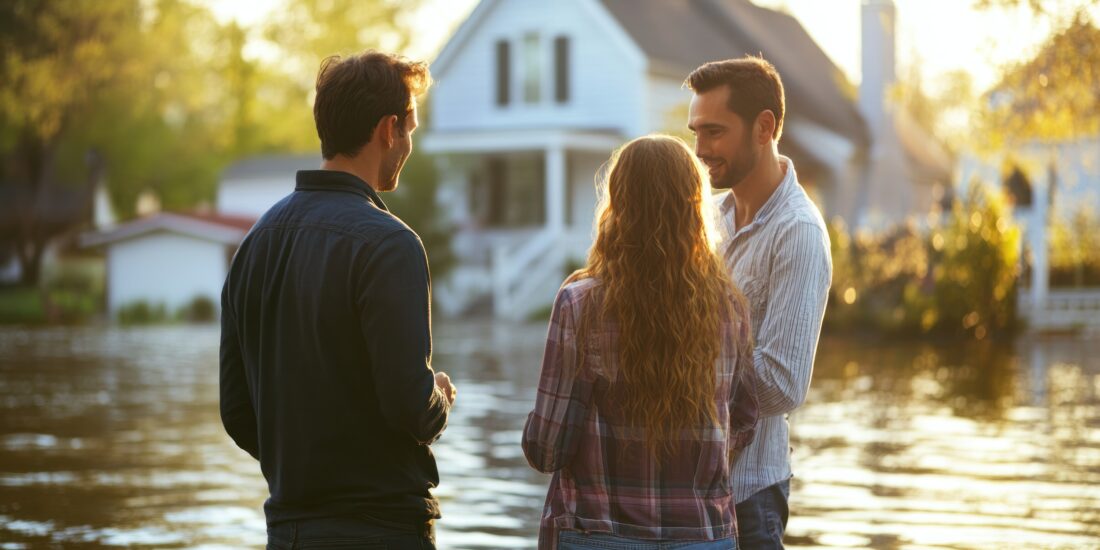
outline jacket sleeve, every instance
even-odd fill
[[[568,288],[563,288],[558,295],[553,306],[534,409],[528,416],[522,438],[522,447],[530,466],[542,472],[552,472],[560,469],[571,461],[576,452],[583,433],[583,425],[591,407],[593,383],[590,376],[580,372],[580,353],[577,348],[575,310]]]
[[[811,381],[813,364],[831,280],[831,262],[828,237],[824,230],[816,224],[801,221],[793,224],[780,235],[778,249],[773,260],[768,303],[758,331],[754,357],[761,416],[773,416],[791,412],[804,402]]]
[[[428,444],[438,439],[446,425],[450,409],[449,401],[436,386],[431,366],[430,281],[426,256],[419,238],[408,229],[389,234],[371,252],[360,270],[356,293],[362,328],[376,389],[376,396],[385,419],[394,429],[406,432],[421,444]]]
[[[229,300],[230,278],[227,278],[222,294],[221,309],[220,378],[219,382],[221,419],[225,430],[238,446],[259,460],[258,433],[257,422],[244,367],[237,323]]]

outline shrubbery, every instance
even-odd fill
[[[853,238],[839,221],[829,226],[833,249],[834,275],[825,325],[830,329],[864,328],[895,334],[914,335],[932,333],[981,339],[1011,333],[1016,327],[1016,288],[1021,234],[1013,222],[1004,198],[981,185],[973,184],[964,200],[956,200],[950,210],[933,216],[928,228],[918,229],[913,223],[893,228],[875,235],[858,234]]]

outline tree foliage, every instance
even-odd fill
[[[1100,32],[1086,7],[1100,4],[1094,0],[1079,3],[1076,9],[1068,13],[1056,11],[1063,5],[1047,0],[1028,0],[1027,4],[1037,17],[1049,17],[1057,30],[1045,41],[1034,57],[1005,68],[1001,81],[985,97],[986,108],[981,121],[989,129],[993,147],[1037,141],[1051,142],[1070,140],[1100,134]],[[986,8],[1020,6],[1024,0],[981,0],[978,5]]]
[[[138,196],[151,192],[167,210],[184,210],[213,203],[219,174],[229,162],[255,153],[302,152],[319,148],[310,108],[316,70],[324,56],[378,47],[397,51],[409,42],[409,28],[402,19],[418,3],[389,0],[286,0],[269,20],[253,28],[218,21],[206,7],[189,0],[10,0],[0,3],[0,167],[0,195],[12,202],[10,219],[0,219],[0,249],[14,250],[22,265],[25,283],[37,282],[43,249],[53,237],[87,222],[90,204],[84,204],[67,214],[66,223],[46,223],[49,212],[68,193],[88,203],[91,186],[102,174],[116,215],[123,220],[134,215]],[[253,51],[257,46],[268,54],[256,56]]]
[[[954,200],[950,209],[934,216],[928,230],[919,230],[913,225],[900,226],[878,234],[856,234],[853,239],[839,221],[829,226],[835,272],[825,324],[833,328],[857,326],[871,327],[889,333],[911,335],[929,333],[980,340],[1010,334],[1016,327],[1016,293],[1020,238],[1019,229],[1012,223],[1008,205],[1003,195],[975,182],[970,185],[965,197]]]

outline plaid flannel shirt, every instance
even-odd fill
[[[720,426],[703,425],[680,432],[672,452],[657,463],[644,445],[645,429],[630,426],[615,398],[618,369],[616,349],[617,329],[614,323],[589,328],[578,345],[577,327],[583,304],[598,290],[599,282],[588,279],[569,283],[559,291],[552,312],[535,407],[525,425],[522,446],[530,465],[540,471],[553,474],[540,527],[539,549],[556,548],[558,531],[565,529],[611,533],[618,536],[660,540],[711,540],[737,536],[730,472],[738,451],[752,442],[758,407],[747,313],[739,311],[736,319],[722,323],[722,348],[716,366],[716,403]],[[584,349],[584,363],[579,362],[581,345]]]

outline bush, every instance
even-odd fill
[[[218,307],[214,300],[206,296],[196,296],[185,306],[178,313],[179,318],[186,321],[196,323],[208,323],[217,320]]]
[[[102,263],[97,261],[92,263],[72,261],[62,264],[57,270],[48,274],[43,284],[46,312],[49,322],[72,323],[85,321],[94,316],[102,304],[104,292],[104,276]]]
[[[36,324],[46,322],[45,310],[41,294],[36,288],[19,286],[0,288],[0,324]]]
[[[972,336],[978,339],[1013,331],[1017,325],[1016,310],[1020,239],[1019,229],[1012,223],[1004,197],[979,184],[972,184],[964,202],[955,202],[945,222],[931,235],[934,257],[935,298],[933,308],[927,312],[931,327],[943,332]]]
[[[852,240],[841,220],[835,220],[829,228],[834,266],[833,284],[830,290],[826,321],[828,327],[859,325],[889,332],[897,332],[921,329],[923,305],[931,291],[929,259],[926,238],[911,224],[892,228],[879,234],[861,233]]]
[[[1016,327],[1016,305],[1020,234],[1008,214],[1008,208],[1003,198],[978,184],[972,184],[965,200],[954,202],[950,210],[937,217],[928,230],[920,231],[912,224],[896,227],[875,235],[861,234],[852,239],[842,222],[835,221],[829,226],[834,266],[834,275],[825,322],[826,328],[858,327],[899,334],[937,333],[979,339],[1012,332]]]
[[[1050,275],[1049,282],[1052,287],[1093,287],[1100,286],[1100,221],[1094,212],[1083,206],[1075,212],[1070,220],[1055,219],[1051,224],[1050,237]]]
[[[144,300],[138,300],[122,306],[117,310],[116,314],[118,322],[123,325],[141,325],[159,323],[167,321],[168,319],[167,311],[164,304],[159,304],[153,305]]]

